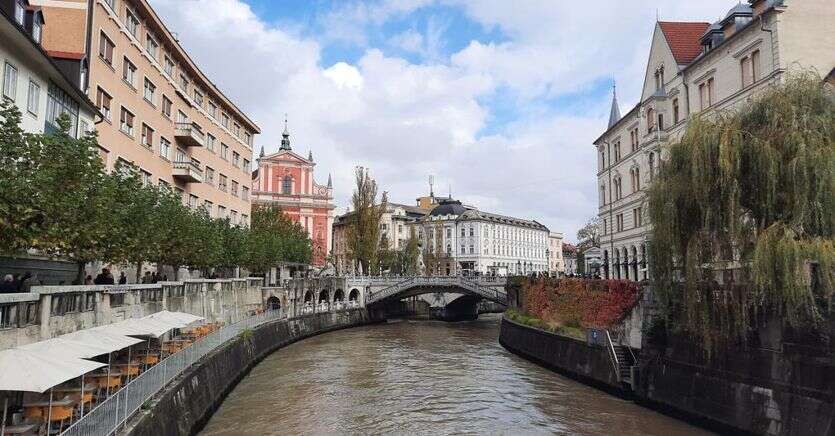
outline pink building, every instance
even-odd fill
[[[314,172],[315,165],[311,151],[306,159],[293,151],[290,145],[289,133],[285,122],[285,128],[279,151],[265,156],[263,146],[258,161],[258,169],[253,173],[252,184],[252,205],[272,205],[280,207],[289,217],[306,229],[313,243],[312,266],[324,266],[327,254],[331,251],[331,233],[334,207],[330,175],[326,186],[315,183]]]

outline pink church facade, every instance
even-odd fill
[[[300,224],[308,233],[311,239],[313,248],[311,264],[318,267],[325,266],[327,256],[331,249],[331,235],[334,216],[333,191],[330,176],[326,185],[315,183],[315,164],[311,153],[305,158],[294,152],[290,146],[289,134],[285,125],[283,137],[279,151],[265,156],[262,148],[257,170],[253,175],[251,190],[253,206],[262,205],[270,205],[277,206],[294,221]]]

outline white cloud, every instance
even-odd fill
[[[458,53],[444,55],[444,36],[449,22],[431,18],[422,29],[413,28],[388,39],[387,43],[423,57],[419,66],[368,46],[368,26],[378,26],[432,4],[435,0],[394,0],[371,2],[342,2],[321,17],[323,34],[301,38],[298,33],[268,24],[238,0],[151,0],[152,4],[206,74],[261,126],[263,133],[255,142],[272,152],[278,147],[284,112],[289,113],[293,148],[304,154],[313,150],[320,184],[332,173],[339,212],[343,211],[351,194],[354,165],[368,166],[393,201],[408,203],[427,190],[427,175],[436,175],[436,193],[445,193],[449,183],[455,196],[489,210],[534,219],[574,239],[577,229],[597,211],[595,152],[591,142],[603,130],[608,109],[607,97],[577,103],[578,113],[570,116],[549,111],[541,100],[587,89],[594,81],[611,76],[618,78],[622,104],[637,99],[657,5],[662,5],[662,18],[714,17],[730,6],[731,0],[634,2],[600,1],[591,6],[547,0],[539,1],[437,0],[463,8],[466,14],[486,28],[500,30],[508,40],[496,43],[472,41]],[[479,136],[491,120],[491,108],[483,103],[499,89],[509,89],[514,95],[511,102],[521,118],[489,135]],[[358,61],[321,65],[321,46],[331,41],[367,47]]]

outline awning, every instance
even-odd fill
[[[179,328],[185,328],[197,322],[205,320],[203,317],[181,312],[171,312],[166,310],[166,311],[157,312],[140,319],[148,319],[161,321],[168,324],[175,325]]]
[[[115,334],[128,336],[151,337],[158,338],[163,335],[172,330],[180,327],[160,320],[155,320],[144,318],[139,319],[128,319],[117,323],[93,328],[92,331],[103,331]]]
[[[89,358],[109,353],[117,350],[103,344],[99,340],[94,343],[58,337],[21,346],[20,349],[32,351],[47,355],[51,357],[62,359],[67,357],[72,358]]]
[[[15,348],[0,351],[0,391],[17,391],[42,393],[55,386],[105,366],[105,364],[74,358],[64,358],[58,359],[43,353]]]
[[[144,342],[143,340],[114,333],[104,330],[97,330],[100,328],[92,328],[78,331],[60,336],[60,338],[64,338],[89,344],[98,344],[111,349],[113,351],[120,350],[136,344]]]

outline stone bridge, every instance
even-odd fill
[[[267,304],[284,308],[291,314],[299,315],[361,307],[386,311],[382,308],[406,298],[426,294],[451,294],[452,298],[463,301],[472,306],[479,301],[484,300],[507,306],[507,295],[505,289],[506,281],[505,277],[476,276],[347,276],[340,277],[304,278],[284,280],[278,287],[264,287],[264,299]]]

